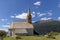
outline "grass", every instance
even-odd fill
[[[11,37],[7,37],[3,38],[3,40],[17,40],[15,38]]]
[[[21,36],[21,39],[19,40],[60,40],[60,35],[58,35],[57,34],[56,39],[47,38],[46,36]],[[2,40],[16,40],[16,38],[10,37],[6,37]]]

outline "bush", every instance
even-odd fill
[[[6,36],[6,32],[4,30],[0,30],[0,37],[5,37]]]
[[[48,33],[48,38],[52,38],[55,39],[54,35],[55,36],[59,34],[56,32],[50,31],[52,32]]]
[[[3,40],[3,39],[6,35],[6,32],[4,30],[0,30],[0,39]]]
[[[20,36],[16,36],[16,39],[21,39],[21,37]]]

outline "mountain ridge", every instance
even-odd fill
[[[33,22],[34,30],[39,34],[46,34],[52,31],[59,32],[60,32],[59,29],[60,31],[60,21],[52,20],[42,20],[38,21],[34,23]]]

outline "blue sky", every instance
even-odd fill
[[[6,30],[7,32],[7,30],[10,25],[12,21],[17,20],[21,20],[19,21],[26,19],[26,16],[28,11],[28,7],[30,7],[30,9],[32,17],[32,21],[34,22],[40,20],[48,20],[49,19],[60,20],[60,0],[0,0],[0,30],[3,29],[1,30]]]

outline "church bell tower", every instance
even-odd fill
[[[30,12],[30,8],[28,8],[27,20],[28,23],[32,23],[32,17]]]

